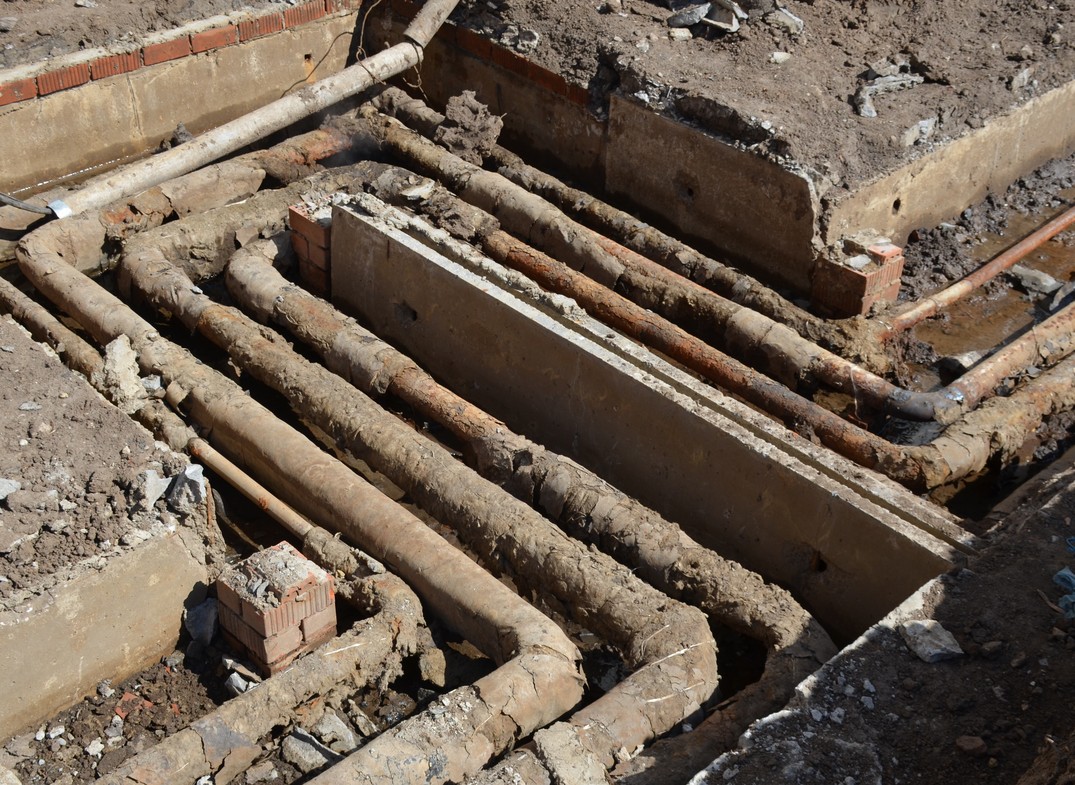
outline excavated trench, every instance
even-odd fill
[[[282,117],[250,115],[162,154],[41,197],[54,221],[3,215],[14,258],[0,283],[1,307],[79,374],[63,380],[133,416],[115,476],[77,476],[48,498],[46,474],[4,487],[1,512],[35,534],[1,540],[7,562],[0,653],[15,664],[0,728],[10,739],[3,761],[25,782],[195,782],[683,782],[721,769],[751,724],[774,716],[883,627],[889,614],[980,554],[997,519],[986,514],[1067,447],[1075,398],[1071,159],[1025,177],[1008,199],[1032,215],[1014,219],[998,197],[895,244],[867,226],[817,263],[837,294],[792,285],[799,273],[773,274],[772,242],[754,267],[736,237],[723,264],[719,239],[698,240],[698,224],[680,227],[659,190],[624,195],[609,173],[633,141],[602,138],[604,174],[570,172],[579,150],[556,153],[559,131],[602,121],[571,101],[548,104],[549,128],[507,128],[514,152],[497,142],[504,121],[454,82],[499,79],[520,89],[506,104],[546,98],[547,71],[478,55],[459,25],[445,44],[428,42],[454,4],[430,2],[391,47],[324,83],[280,100]],[[335,577],[338,636],[270,676],[215,625],[221,572],[286,538]],[[71,526],[54,515],[81,517],[83,485],[97,518],[117,520],[116,542],[84,527],[91,544],[60,551],[41,580],[15,570]],[[394,87],[367,88],[428,58],[439,67],[428,88],[440,110]],[[860,291],[855,318],[830,316],[847,305],[847,280],[862,269],[884,281],[884,297]],[[688,124],[653,114],[654,130],[706,147],[714,141]],[[357,93],[316,131],[291,124]],[[21,426],[35,449],[68,415]],[[10,345],[47,369],[57,367],[20,335]],[[640,109],[612,96],[613,130]],[[67,624],[72,629],[66,659],[48,651]],[[146,600],[114,613],[109,592]],[[398,33],[400,3],[377,26]],[[186,469],[183,454],[206,468],[208,482]]]

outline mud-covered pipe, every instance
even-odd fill
[[[402,35],[406,41],[368,57],[337,73],[289,94],[243,116],[215,128],[182,145],[144,160],[125,166],[87,187],[74,192],[63,200],[70,215],[106,205],[192,171],[331,106],[372,86],[417,65],[422,61],[423,49],[457,4],[458,0],[428,0]]]
[[[211,430],[215,442],[315,518],[340,531],[399,573],[451,627],[502,664],[492,674],[442,700],[440,713],[424,712],[383,734],[360,751],[368,781],[392,785],[408,782],[436,783],[462,778],[480,768],[489,758],[569,710],[582,696],[578,651],[555,625],[423,524],[252,399],[237,386],[164,339],[128,307],[53,253],[30,257],[20,245],[20,268],[35,287],[61,308],[71,314],[102,344],[126,333],[138,354],[141,368],[186,391],[183,402],[197,423]],[[406,772],[396,761],[409,761]]]
[[[1053,237],[1075,224],[1075,207],[1071,207],[970,274],[945,289],[923,298],[890,317],[883,317],[881,321],[886,327],[881,337],[890,337],[919,323],[965,297],[1011,267]]]
[[[343,687],[354,689],[366,686],[382,690],[403,673],[403,658],[419,650],[419,627],[424,624],[419,600],[400,578],[388,573],[362,578],[353,591],[371,596],[375,616],[357,621],[352,628],[302,658],[286,670],[244,692],[150,748],[127,759],[118,768],[96,782],[102,785],[129,785],[133,782],[152,782],[156,785],[186,785],[207,775],[220,785],[232,781],[264,753],[260,741],[277,727],[296,722],[295,710],[309,699]],[[341,584],[342,595],[351,587]]]
[[[740,733],[755,718],[780,708],[803,678],[836,653],[828,634],[783,588],[767,584],[760,576],[696,543],[680,529],[585,468],[510,431],[507,426],[438,383],[410,359],[320,299],[291,284],[272,266],[279,245],[267,240],[247,246],[233,256],[226,270],[228,288],[234,298],[261,321],[272,321],[312,347],[328,366],[371,396],[383,392],[397,396],[423,416],[437,422],[466,444],[482,474],[519,496],[536,500],[543,511],[576,537],[593,543],[637,571],[638,575],[667,594],[700,607],[711,620],[763,643],[768,650],[765,672],[754,692],[766,699],[749,701],[754,716],[740,710],[735,725]],[[435,238],[456,254],[465,254],[469,247],[443,236]],[[420,222],[410,217],[409,228],[420,232]],[[393,210],[395,220],[407,221],[409,217]]]
[[[34,253],[55,251],[68,263],[85,273],[93,274],[105,270],[110,263],[109,251],[113,244],[146,229],[157,227],[169,220],[255,197],[259,209],[266,210],[265,200],[278,200],[285,205],[297,197],[295,191],[285,188],[270,192],[257,193],[268,175],[285,184],[309,175],[321,160],[352,148],[352,135],[328,126],[286,140],[268,149],[253,152],[198,170],[97,210],[88,211],[64,220],[44,225],[22,239],[22,244]]]
[[[613,642],[636,671],[573,719],[582,747],[606,766],[613,765],[617,749],[637,747],[675,726],[707,700],[717,686],[715,646],[704,615],[665,597],[640,581],[629,569],[569,538],[526,505],[471,472],[442,447],[425,439],[328,370],[304,360],[273,334],[232,309],[214,303],[174,266],[147,247],[137,254],[125,254],[119,271],[158,308],[171,313],[224,349],[243,370],[285,395],[297,411],[405,490],[422,507],[457,530],[461,538],[491,565],[508,564],[513,580],[531,590],[556,597],[568,615]],[[325,775],[333,782],[349,770],[349,763],[342,771]]]
[[[413,131],[387,119],[378,120],[369,109],[364,111],[375,133],[395,153],[451,185],[465,199],[492,214],[504,228],[643,307],[653,311],[703,337],[720,341],[724,349],[743,359],[748,357],[766,373],[794,389],[820,382],[878,410],[905,419],[949,423],[990,395],[1001,379],[1020,372],[1025,366],[1003,364],[1003,360],[1017,360],[1027,352],[1014,350],[991,359],[976,378],[927,393],[905,389],[806,339],[789,327],[720,295],[573,221],[552,204],[495,173],[488,172],[453,155]],[[1075,347],[1071,340],[1056,340],[1052,358],[1055,362]],[[1066,335],[1066,322],[1059,320],[1058,337]],[[1042,332],[1057,329],[1043,324]],[[996,379],[992,386],[981,382]]]
[[[487,159],[496,165],[498,172],[515,183],[545,198],[583,224],[608,236],[686,278],[789,326],[800,334],[834,349],[842,349],[859,342],[855,319],[835,326],[801,308],[750,276],[704,255],[689,246],[625,212],[617,209],[586,192],[572,187],[536,168],[528,165],[519,157],[502,146],[496,145]],[[431,138],[446,117],[398,88],[386,88],[374,101],[385,113],[398,118]],[[876,358],[883,368],[888,361],[879,353]]]

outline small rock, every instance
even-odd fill
[[[245,779],[246,785],[255,785],[262,782],[269,782],[277,779],[279,775],[272,761],[267,759],[255,764],[248,769],[245,774]]]
[[[842,724],[846,714],[844,709],[839,707],[832,710],[829,715],[830,719],[834,722],[838,724]]]
[[[218,619],[217,599],[213,598],[208,598],[198,605],[184,612],[184,626],[193,639],[205,645],[209,645],[216,631]]]
[[[104,742],[99,738],[97,738],[84,748],[85,754],[95,757],[99,757],[103,752],[105,748]]]
[[[1018,652],[1013,658],[1010,662],[1010,666],[1016,669],[1022,667],[1027,661],[1027,655],[1022,652]]]
[[[346,754],[357,748],[358,740],[353,732],[334,711],[328,709],[312,730],[329,748],[336,752]]]
[[[18,21],[18,17],[0,17],[0,32],[9,32],[14,29]],[[10,353],[14,351],[14,347],[6,345],[0,348],[4,352]]]
[[[54,533],[60,533],[69,526],[68,522],[61,519],[56,519],[45,524],[45,528]]]
[[[123,718],[117,715],[113,715],[109,725],[104,730],[104,735],[110,739],[119,737],[123,735],[124,722]]]
[[[824,713],[820,710],[815,708],[810,710],[811,718],[816,722],[820,722],[824,717]]]
[[[669,38],[674,41],[683,41],[690,40],[694,37],[688,29],[676,27],[669,30],[668,35]]]
[[[1023,69],[1011,78],[1008,85],[1009,89],[1013,92],[1024,89],[1030,84],[1034,69],[1031,67]]]
[[[189,464],[173,479],[171,489],[168,494],[168,504],[174,511],[182,513],[191,513],[206,500],[206,487],[203,467],[198,464]]]
[[[782,29],[794,35],[797,35],[803,32],[805,25],[802,19],[796,16],[787,9],[777,9],[764,15],[764,21],[771,26]]]
[[[56,725],[49,730],[47,735],[49,739],[55,739],[63,735],[66,731],[65,725]]]
[[[988,748],[985,741],[980,736],[961,736],[956,739],[955,744],[958,750],[964,753],[975,756],[980,756],[986,754]]]
[[[1008,272],[1017,279],[1021,287],[1030,294],[1049,294],[1061,288],[1062,284],[1049,274],[1017,264],[1012,266]]]
[[[41,410],[42,406],[35,402],[29,401],[31,402],[25,402],[19,405],[19,410],[24,411],[37,411]]]
[[[229,676],[225,682],[225,687],[233,696],[237,696],[249,690],[251,686],[250,682],[243,678],[240,674],[233,672]]]
[[[931,619],[919,619],[905,622],[900,625],[899,630],[901,635],[908,646],[919,658],[928,663],[934,663],[963,655],[963,651],[954,637],[938,621]]]
[[[781,65],[789,61],[792,57],[791,53],[780,51],[773,51],[769,57],[769,62],[777,65]]]
[[[316,739],[301,729],[297,729],[284,739],[281,748],[281,754],[284,760],[293,765],[305,774],[320,768],[331,762],[339,760],[340,756],[324,746]]]
[[[5,478],[0,478],[0,501],[4,501],[10,494],[21,490],[22,487],[20,482],[16,480]]]
[[[99,683],[97,687],[97,692],[99,696],[106,699],[115,694],[115,690],[111,686],[111,679],[106,679]]]
[[[995,656],[1000,652],[1004,645],[1002,641],[995,640],[986,642],[982,645],[981,650],[982,656],[991,657]]]
[[[82,8],[96,8],[99,4],[94,0],[75,0],[75,6]]]

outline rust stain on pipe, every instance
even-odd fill
[[[949,287],[929,296],[885,321],[886,325],[882,337],[890,337],[911,327],[961,299],[1014,265],[1024,257],[1056,235],[1075,224],[1075,206],[1067,210],[969,275]]]

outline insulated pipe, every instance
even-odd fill
[[[694,334],[716,335],[737,357],[751,356],[762,370],[796,390],[804,382],[819,381],[880,411],[906,419],[951,423],[990,394],[1001,380],[1022,370],[1023,365],[1004,365],[1003,360],[1017,360],[1031,351],[1037,338],[1028,339],[1031,345],[996,355],[976,378],[931,392],[908,391],[806,339],[792,329],[764,315],[726,299],[631,250],[576,223],[551,204],[497,174],[484,171],[391,120],[374,118],[370,110],[364,110],[373,131],[393,152],[447,183],[467,201],[488,211],[506,229],[632,301],[679,324],[691,320]],[[1054,362],[1075,348],[1067,329],[1067,318],[1042,326],[1038,336],[1056,335],[1051,357]],[[982,383],[995,378],[993,386]]]
[[[618,645],[630,665],[638,667],[628,678],[571,718],[580,747],[608,768],[615,762],[617,749],[638,747],[671,728],[698,709],[717,687],[715,646],[704,617],[694,609],[675,603],[641,582],[626,568],[570,539],[527,506],[472,473],[438,445],[423,438],[332,373],[299,357],[274,335],[232,309],[213,303],[151,245],[134,254],[125,254],[119,272],[160,310],[168,311],[224,349],[241,368],[286,396],[295,409],[336,439],[337,444],[358,455],[410,493],[417,503],[454,528],[488,563],[510,563],[512,577],[533,590],[556,596],[570,616]],[[331,771],[322,778],[329,783],[347,776],[353,767],[345,763],[341,771]]]
[[[149,158],[125,166],[89,186],[76,191],[60,202],[63,208],[52,210],[62,217],[101,207],[191,171],[327,108],[340,101],[419,64],[422,60],[424,48],[457,4],[458,0],[427,0],[403,34],[406,41],[362,60],[339,72],[204,133],[191,141]]]
[[[784,590],[693,541],[677,526],[616,489],[589,470],[510,431],[507,426],[439,384],[410,359],[320,299],[287,282],[272,265],[278,244],[267,240],[244,247],[233,256],[226,269],[228,288],[234,298],[261,321],[273,321],[313,348],[330,368],[372,396],[383,391],[396,396],[424,417],[439,423],[470,448],[483,475],[518,495],[535,499],[545,512],[575,537],[592,542],[635,570],[646,581],[674,597],[698,606],[711,620],[762,642],[769,649],[764,674],[748,691],[757,698],[736,700],[741,708],[733,724],[733,740],[752,720],[781,708],[799,682],[835,653],[835,648],[822,627]],[[426,236],[459,255],[475,251],[425,224]],[[382,205],[394,221],[407,222],[409,217]],[[407,224],[411,230],[423,231],[412,217]]]
[[[22,239],[30,249],[55,250],[68,263],[85,273],[101,272],[108,266],[110,245],[139,231],[159,226],[170,219],[234,203],[250,202],[249,210],[266,210],[266,202],[278,201],[284,205],[297,198],[297,191],[286,188],[258,193],[267,173],[286,183],[309,172],[319,161],[337,153],[351,149],[352,139],[350,135],[332,128],[322,128],[287,140],[269,149],[257,151],[195,171],[97,210],[88,211],[64,220],[46,224]],[[332,178],[332,173],[322,173],[316,176]]]
[[[363,578],[351,589],[349,580],[341,585],[341,594],[370,593],[376,616],[357,621],[352,628],[302,658],[284,671],[237,696],[141,753],[131,756],[108,775],[96,781],[99,785],[129,785],[133,782],[151,782],[155,785],[187,785],[205,776],[222,785],[236,779],[252,763],[264,754],[260,741],[277,727],[295,723],[295,709],[310,699],[346,685],[350,688],[369,686],[382,689],[403,674],[404,658],[419,649],[419,629],[424,623],[418,598],[397,576],[387,573]]]
[[[881,322],[885,327],[882,337],[887,338],[905,330],[936,314],[944,308],[960,300],[1011,267],[1053,237],[1075,224],[1075,207],[1071,207],[972,273],[943,290],[925,297],[891,317],[882,317]]]
[[[801,335],[826,343],[832,348],[843,348],[854,342],[858,333],[850,324],[832,325],[797,306],[750,276],[705,256],[694,249],[625,212],[618,210],[584,191],[570,187],[554,177],[526,164],[520,157],[497,144],[489,157],[501,175],[548,200],[589,227],[614,238],[628,247],[686,278],[789,326]],[[374,101],[384,113],[399,118],[429,138],[446,117],[397,88],[385,88]],[[883,364],[888,361],[879,355],[878,360]]]
[[[235,385],[170,343],[122,303],[53,253],[30,256],[19,246],[20,267],[29,280],[52,301],[71,314],[102,344],[124,333],[129,336],[145,373],[156,373],[187,392],[183,401],[196,421],[212,430],[216,441],[273,482],[283,494],[308,507],[314,517],[330,523],[401,575],[451,626],[503,665],[471,687],[453,692],[440,702],[440,711],[422,713],[384,733],[357,753],[366,781],[394,785],[407,782],[436,783],[465,777],[520,738],[556,719],[578,701],[582,694],[576,648],[552,623],[405,510],[384,497],[343,465],[254,401]]]

